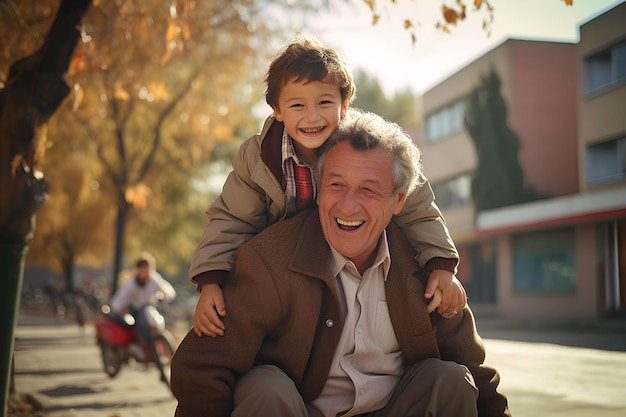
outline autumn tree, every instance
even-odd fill
[[[74,123],[66,118],[71,116],[71,112],[59,111],[49,123],[48,131],[52,133],[50,141],[53,145],[54,152],[48,152],[40,166],[43,171],[50,186],[49,199],[37,215],[38,225],[37,231],[30,247],[26,265],[46,265],[64,277],[66,293],[74,292],[74,272],[77,262],[85,266],[102,267],[103,260],[110,254],[113,242],[111,230],[114,214],[110,202],[110,193],[101,183],[101,169],[95,157],[84,151],[72,137],[72,129],[67,129]]]
[[[213,2],[182,1],[171,7],[159,1],[117,4],[110,2],[96,2],[84,20],[81,42],[68,73],[74,87],[72,98],[61,111],[73,113],[54,135],[51,126],[50,137],[63,137],[63,132],[71,131],[75,142],[83,144],[81,152],[95,156],[101,168],[100,186],[111,193],[111,204],[115,208],[113,292],[125,253],[126,236],[140,237],[177,228],[173,220],[184,220],[184,214],[173,206],[185,205],[192,181],[203,173],[217,143],[235,144],[235,138],[242,133],[251,134],[258,128],[258,122],[253,116],[252,106],[257,104],[263,93],[261,80],[273,50],[270,37],[277,32],[264,22],[270,22],[263,9],[254,1],[234,3],[224,0]],[[164,234],[171,242],[162,239],[143,240],[154,244],[149,250],[188,259],[200,235],[184,239],[181,233]],[[54,144],[47,154],[55,153]],[[302,7],[316,2],[303,2]],[[205,208],[197,211],[200,218]],[[196,227],[199,234],[203,227]]]
[[[62,1],[43,43],[36,49],[30,50],[30,54],[12,63],[0,94],[0,218],[0,268],[3,272],[0,295],[0,302],[3,319],[1,323],[2,345],[0,363],[0,374],[3,379],[2,394],[2,403],[7,404],[14,330],[17,317],[18,301],[23,273],[24,258],[34,232],[35,213],[47,197],[47,185],[38,172],[38,163],[44,142],[39,130],[47,121],[66,97],[70,89],[65,80],[64,76],[79,35],[77,29],[83,16],[90,4],[90,0],[76,1]]]

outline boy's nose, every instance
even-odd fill
[[[306,114],[307,121],[315,121],[319,119],[319,113],[317,109],[318,108],[313,107],[311,108],[309,108]]]

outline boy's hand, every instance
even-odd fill
[[[440,305],[437,310],[442,316],[452,315],[463,309],[467,300],[465,289],[461,283],[451,272],[443,270],[433,270],[430,274],[425,293],[425,298],[431,298],[438,287],[442,292],[442,300]]]
[[[218,335],[223,336],[225,327],[219,316],[225,316],[226,313],[222,290],[218,284],[208,284],[203,286],[196,307],[193,322],[194,332],[200,337],[203,333],[209,336],[214,337]]]

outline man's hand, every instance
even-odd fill
[[[215,284],[208,284],[203,286],[196,307],[193,322],[194,332],[200,337],[203,333],[209,336],[214,337],[218,335],[223,336],[225,330],[225,326],[219,317],[226,315],[225,305],[222,291],[219,285]]]
[[[442,300],[437,310],[444,317],[453,315],[464,308],[467,300],[465,289],[461,283],[451,272],[444,270],[433,270],[430,274],[425,293],[425,298],[431,298],[438,287],[442,292]]]

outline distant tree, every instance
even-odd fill
[[[49,198],[37,215],[38,228],[30,247],[26,266],[39,265],[48,267],[64,277],[66,293],[74,292],[74,270],[77,263],[87,266],[101,267],[104,260],[109,259],[113,242],[111,227],[114,217],[109,194],[100,180],[100,167],[95,156],[82,151],[68,135],[67,127],[73,125],[65,118],[69,113],[59,111],[49,124],[53,139],[53,152],[48,152],[40,168],[47,173],[46,178],[50,185]],[[65,126],[64,132],[57,134],[57,125]]]
[[[385,117],[384,113],[387,109],[388,101],[384,93],[380,84],[377,79],[361,69],[357,69],[354,73],[354,82],[356,86],[356,96],[352,104],[353,107],[359,108],[364,110],[373,112]]]
[[[488,75],[481,77],[481,83],[471,92],[468,101],[465,125],[475,145],[478,157],[478,164],[472,180],[472,196],[476,210],[480,211],[526,202],[537,198],[536,192],[524,185],[524,174],[518,159],[518,155],[520,144],[518,136],[508,125],[508,117],[506,103],[500,92],[501,82],[497,72],[492,68]]]
[[[354,74],[354,80],[356,87],[356,97],[352,105],[358,108],[376,113],[382,116],[388,120],[397,123],[407,129],[419,125],[420,121],[420,115],[417,108],[417,98],[410,89],[395,92],[392,98],[386,96],[377,79],[362,70],[357,70]]]
[[[389,102],[388,116],[389,120],[393,120],[402,126],[407,129],[419,126],[422,122],[422,115],[417,104],[419,99],[409,88],[396,91]]]

